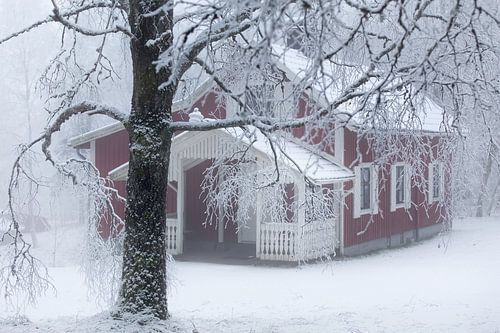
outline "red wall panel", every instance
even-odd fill
[[[129,161],[129,139],[127,131],[124,129],[120,131],[98,139],[95,142],[95,164],[102,177],[107,177],[110,171]],[[214,93],[209,93],[198,101],[191,110],[179,111],[173,113],[173,121],[189,121],[188,113],[197,106],[201,113],[208,118],[225,118],[226,113],[224,107],[219,105],[218,96]],[[177,192],[168,187],[167,194],[167,213],[175,213],[177,210]],[[105,238],[109,237],[110,233],[110,216],[103,216],[100,228],[101,235]],[[119,193],[122,197],[127,198],[126,187],[126,182],[122,181],[118,181],[111,184]],[[117,214],[122,218],[124,218],[125,205],[117,200],[113,198],[113,206]],[[90,148],[90,145],[83,145],[78,148]]]
[[[335,123],[322,120],[320,123],[313,123],[291,129],[291,132],[293,136],[307,143],[315,146],[322,151],[334,156],[335,142]],[[298,111],[296,115],[297,118],[301,118],[317,111],[313,110],[318,107],[312,103],[307,95],[303,95],[299,100],[298,107]]]
[[[115,168],[125,163],[129,160],[128,138],[128,134],[125,129],[101,138],[97,139],[95,143],[95,163],[102,177],[107,177],[109,172]]]
[[[437,209],[437,203],[428,208],[426,201],[426,196],[416,186],[412,185],[411,193],[413,205],[407,210],[403,208],[396,209],[393,213],[390,210],[390,165],[379,169],[379,210],[377,215],[363,215],[359,218],[353,218],[353,194],[349,195],[346,199],[346,207],[344,210],[344,246],[347,247],[368,241],[403,233],[403,232],[441,222],[441,209]],[[351,167],[360,162],[373,162],[375,159],[374,154],[370,147],[368,139],[362,138],[358,141],[357,134],[350,130],[346,129],[344,138],[345,150],[344,160],[346,166]],[[352,182],[345,183],[345,190],[350,191],[352,188]],[[357,147],[358,143],[361,156],[361,160],[357,160]],[[439,143],[437,139],[433,138],[432,144],[436,145]],[[421,156],[428,164],[429,156]],[[426,177],[429,171],[425,170]]]

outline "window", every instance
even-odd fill
[[[361,185],[360,183],[361,191],[360,195],[361,197],[361,210],[371,209],[371,168],[369,167],[362,167],[361,169],[360,167],[361,181]]]
[[[405,200],[405,177],[404,166],[396,166],[396,196],[396,204],[404,204]]]
[[[354,202],[353,217],[357,218],[364,214],[378,214],[378,188],[377,184],[378,180],[378,169],[370,163],[364,163],[354,168],[355,173],[354,188]]]
[[[410,166],[403,163],[395,163],[391,168],[391,211],[394,211],[399,208],[409,208],[411,203],[411,195],[410,191],[411,187],[410,182],[411,177],[410,174]]]
[[[432,165],[433,169],[433,178],[432,183],[433,181],[432,194],[432,198],[435,199],[439,199],[440,195],[440,185],[441,181],[440,180],[441,176],[440,171],[439,164],[434,164]]]
[[[428,200],[429,204],[435,201],[439,201],[442,199],[443,191],[443,164],[439,162],[429,164],[429,187]]]

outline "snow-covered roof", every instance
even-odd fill
[[[322,74],[316,77],[320,78],[310,85],[313,89],[310,97],[324,107],[327,107],[338,97],[340,93],[348,84],[353,82],[363,74],[362,67],[354,67],[340,66],[336,65],[329,61],[325,61],[322,65]],[[313,59],[306,56],[299,51],[291,48],[286,49],[282,46],[275,44],[273,47],[273,51],[278,57],[277,63],[291,81],[299,81],[312,74],[309,73],[314,66]],[[443,110],[438,104],[428,97],[424,97],[421,102],[417,104],[416,114],[418,117],[418,124],[413,123],[413,128],[420,128],[424,131],[435,132],[441,132],[445,122],[443,116]],[[189,108],[213,87],[214,83],[212,79],[208,78],[196,87],[192,87],[182,93],[182,99],[178,100],[173,103],[173,112]],[[72,138],[67,141],[70,146],[74,147],[117,132],[123,129],[123,125],[117,122],[97,129]],[[354,102],[342,104],[342,111],[352,113],[356,111],[356,106]],[[398,109],[393,112],[397,113]]]
[[[277,64],[280,69],[284,71],[289,79],[293,82],[299,82],[305,80],[309,77],[314,78],[314,82],[306,82],[311,89],[310,97],[322,107],[327,108],[334,102],[349,85],[356,81],[364,75],[365,68],[361,66],[341,66],[331,61],[323,61],[319,67],[315,62],[316,60],[306,56],[298,50],[288,48],[275,44],[273,47],[273,52],[277,58]],[[435,102],[427,96],[422,96],[421,101],[416,104],[416,109],[415,114],[418,118],[418,124],[408,124],[408,128],[418,129],[431,132],[441,132],[445,123],[443,119],[443,109]],[[357,111],[357,106],[355,102],[352,101],[342,104],[341,111],[352,114]],[[369,80],[363,85],[367,86],[375,84],[374,80]],[[395,96],[394,100],[402,102],[402,98]],[[400,105],[393,112],[401,112]],[[353,120],[356,121],[358,118],[354,116]]]
[[[114,123],[107,125],[72,138],[68,139],[68,145],[72,147],[76,147],[89,142],[97,139],[103,137],[107,136],[120,131],[124,129],[123,123],[119,122],[114,122]]]
[[[247,126],[244,130],[240,128],[232,128],[223,130],[236,139],[241,141],[246,144],[253,142],[252,147],[269,158],[274,160],[274,155],[269,140],[276,140],[275,145],[275,150],[279,163],[305,176],[318,184],[324,183],[328,183],[335,180],[350,179],[355,177],[351,170],[343,166],[331,157],[327,157],[327,155],[316,152],[310,147],[292,138],[285,138],[281,137],[277,138],[270,137],[269,139],[265,136],[256,128],[252,126]]]
[[[329,157],[314,152],[306,146],[294,141],[290,139],[278,138],[274,144],[278,163],[280,167],[284,167],[294,172],[299,176],[304,176],[316,184],[324,184],[351,179],[355,176],[352,171],[336,162],[333,157]],[[220,151],[228,146],[220,143],[222,141],[213,139],[214,135],[219,139],[225,140],[234,144],[242,144],[246,146],[251,145],[248,151],[261,159],[266,159],[270,162],[274,162],[274,155],[268,138],[261,133],[256,127],[248,126],[243,129],[239,128],[221,129],[212,130],[207,132],[184,132],[174,137],[172,142],[171,157],[171,165],[173,170],[175,162],[183,149],[189,149],[204,140],[203,144],[199,146],[214,151],[221,155],[228,152]],[[125,180],[128,172],[128,162],[110,171],[108,175],[111,180]],[[191,158],[204,158],[206,155],[195,156]],[[202,154],[197,148],[198,154]],[[214,147],[207,147],[212,144]]]
[[[435,102],[431,98],[427,98],[421,103],[421,107],[420,111],[423,124],[422,125],[422,129],[427,130],[425,131],[439,132],[443,131],[443,126],[445,122],[443,115],[443,109]]]

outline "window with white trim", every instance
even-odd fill
[[[353,217],[357,218],[365,214],[378,214],[378,168],[370,163],[362,163],[362,164],[354,168],[355,173],[354,188],[354,202]]]
[[[404,204],[405,200],[405,174],[404,169],[406,168],[402,165],[399,165],[395,167],[396,173],[396,182],[395,186],[396,196],[396,205],[403,204]]]
[[[439,162],[434,162],[429,165],[429,177],[428,181],[429,183],[428,200],[430,204],[435,201],[439,201],[442,199],[443,191],[443,164]]]
[[[391,211],[394,211],[399,208],[409,208],[411,204],[411,188],[410,179],[411,181],[410,166],[403,163],[396,163],[391,166]]]
[[[360,170],[360,209],[362,210],[366,210],[371,208],[371,167],[361,167]]]

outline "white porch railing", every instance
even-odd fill
[[[333,225],[333,221],[327,223],[323,222],[319,223],[312,222],[299,227],[300,232],[301,252],[301,260],[307,260],[323,258],[335,252],[335,230]]]
[[[260,252],[257,256],[262,260],[285,261],[295,261],[317,259],[328,255],[335,252],[335,231],[333,226],[329,223],[309,223],[304,225],[300,225],[296,223],[262,223],[260,226]]]
[[[173,255],[182,254],[180,229],[178,225],[178,222],[176,218],[166,218],[166,244],[167,252]]]
[[[298,245],[297,238],[298,235],[297,224],[293,223],[262,223],[260,227],[260,252],[259,256],[261,260],[293,261],[297,261],[297,243]]]

